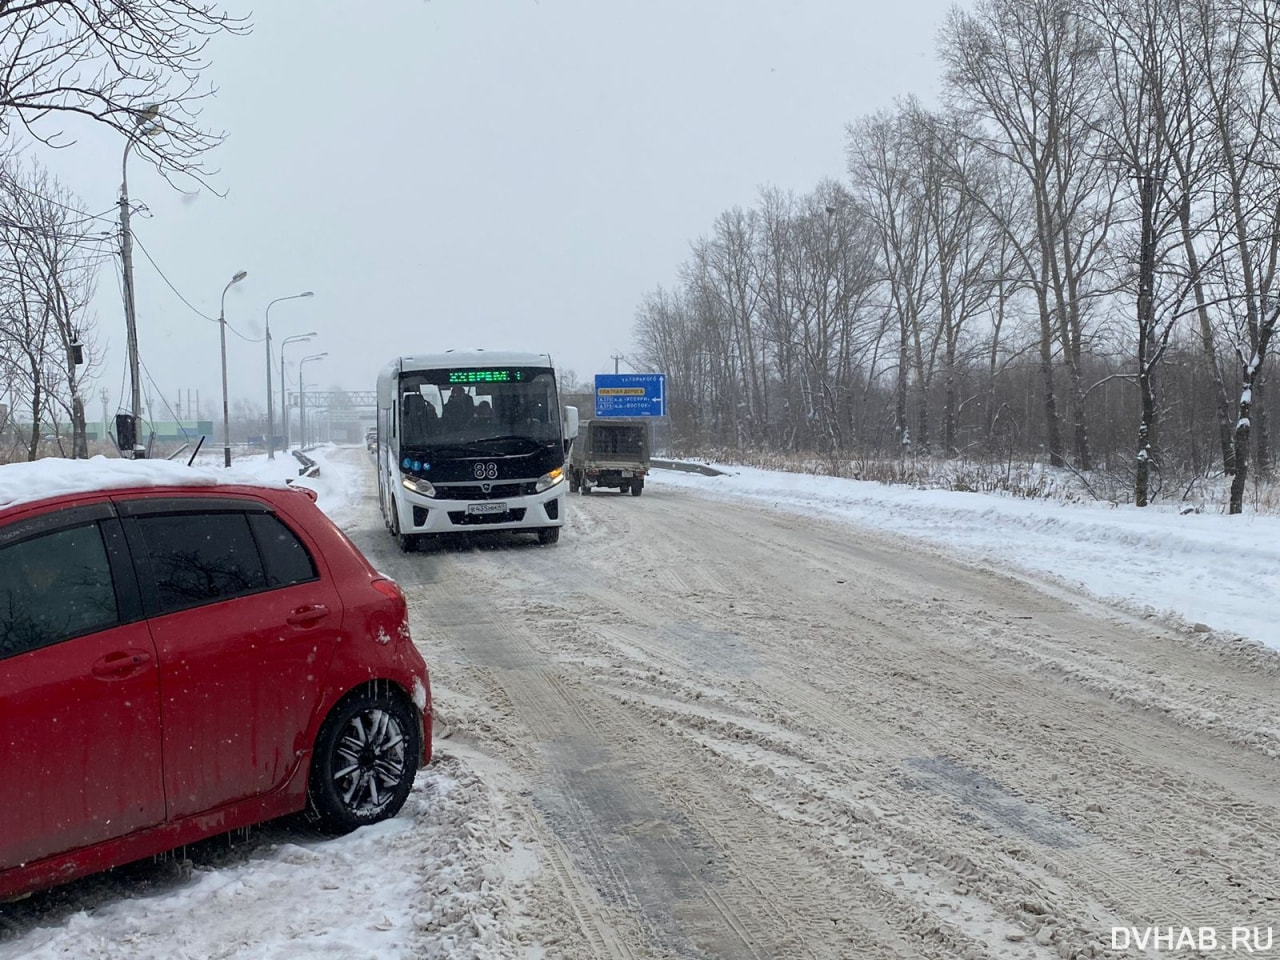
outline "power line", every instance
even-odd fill
[[[148,380],[161,398],[162,403],[183,435],[186,440],[192,439],[192,435],[188,433],[182,423],[168,403],[163,390],[161,390],[156,382],[143,362],[139,358],[139,362]],[[149,425],[154,429],[154,421],[148,420]]]
[[[137,236],[136,232],[132,232],[133,240],[142,251],[144,255],[164,281],[179,299],[191,310],[203,319],[215,323],[220,322],[218,318],[211,317],[196,308],[181,294],[164,273]],[[240,333],[232,324],[226,323],[227,327],[234,335],[247,342],[254,343],[263,343],[266,337],[250,337]]]
[[[0,177],[4,177],[8,185],[13,191],[30,196],[80,215],[86,220],[96,219],[111,223],[115,222],[114,218],[109,218],[105,215],[112,211],[114,207],[100,214],[86,214],[84,210],[53,199],[23,185],[0,168]]]
[[[193,306],[176,288],[158,265],[142,243],[135,231],[131,231],[132,239],[142,251],[148,260],[171,290],[187,307],[199,316],[212,322],[218,322],[216,318],[210,317]]]

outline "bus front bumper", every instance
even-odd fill
[[[503,501],[484,500],[474,501],[427,498],[407,490],[400,500],[400,529],[403,534],[430,534],[509,530],[532,530],[562,526],[564,522],[566,482],[561,481],[542,493],[509,498]]]

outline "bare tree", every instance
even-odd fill
[[[695,448],[707,440],[703,427],[703,417],[709,398],[706,352],[702,335],[682,294],[658,288],[648,296],[637,311],[635,337],[643,363],[668,375],[667,408],[675,434],[673,441],[677,449]]]
[[[1259,414],[1256,447],[1259,471],[1267,474],[1270,454],[1263,408],[1258,407],[1270,342],[1280,317],[1280,183],[1276,178],[1280,168],[1280,51],[1280,5],[1272,0],[1235,0],[1217,19],[1219,41],[1228,62],[1211,88],[1215,120],[1222,150],[1221,179],[1223,200],[1215,209],[1215,225],[1234,242],[1224,245],[1224,283],[1231,306],[1228,332],[1241,366],[1241,391],[1234,437],[1235,471],[1230,494],[1229,513],[1242,513],[1255,411]]]
[[[849,168],[856,200],[865,211],[879,238],[882,288],[888,308],[897,321],[898,336],[894,419],[897,436],[903,451],[912,444],[907,404],[912,370],[915,366],[918,398],[918,444],[928,446],[928,395],[933,366],[925,361],[924,331],[925,317],[933,311],[936,291],[933,281],[936,254],[924,205],[921,146],[910,134],[910,120],[904,113],[882,114],[863,120],[849,128]]]
[[[133,139],[139,119],[162,118],[163,136],[140,138],[136,148],[166,175],[183,174],[203,181],[205,153],[223,139],[223,134],[205,129],[200,121],[199,102],[214,91],[199,86],[209,41],[217,35],[247,33],[247,20],[224,13],[218,5],[197,0],[24,0],[0,3],[0,136],[8,135],[15,120],[40,141],[56,147],[70,142],[61,121],[77,116],[108,125]]]
[[[1152,492],[1152,471],[1159,461],[1157,373],[1185,304],[1195,289],[1203,290],[1202,278],[1192,273],[1185,257],[1190,250],[1195,268],[1199,269],[1190,217],[1195,194],[1205,186],[1206,170],[1198,144],[1199,124],[1194,93],[1188,87],[1183,5],[1175,0],[1090,0],[1083,11],[1106,42],[1105,81],[1108,107],[1096,119],[1099,147],[1121,185],[1119,208],[1128,214],[1121,226],[1131,242],[1116,244],[1112,267],[1118,289],[1132,292],[1135,312],[1136,380],[1140,398],[1140,418],[1136,433],[1134,500],[1137,506],[1147,506]]]
[[[6,254],[0,262],[0,341],[30,403],[33,422],[26,455],[35,458],[40,442],[40,426],[44,418],[58,423],[64,413],[72,424],[72,457],[88,456],[82,382],[96,361],[93,323],[86,310],[93,293],[95,268],[104,256],[100,250],[101,237],[88,230],[91,219],[78,212],[77,199],[39,168],[33,167],[0,178],[0,243]]]
[[[966,118],[957,114],[937,114],[925,110],[914,101],[907,101],[908,134],[915,142],[920,161],[919,176],[923,201],[922,207],[932,248],[933,284],[936,294],[936,331],[931,339],[935,351],[940,350],[943,379],[942,437],[946,453],[956,452],[957,384],[961,345],[971,319],[990,311],[999,284],[1005,280],[1003,267],[998,260],[1002,242],[1000,225],[990,214],[994,193],[996,166],[987,153],[963,135]]]
[[[1098,38],[1071,0],[981,0],[972,12],[952,10],[940,45],[950,94],[957,107],[975,117],[974,140],[1021,173],[1032,216],[1030,229],[1020,222],[1005,225],[1036,295],[1041,327],[1041,367],[1051,464],[1064,464],[1053,375],[1053,353],[1060,346],[1068,370],[1076,461],[1081,470],[1091,468],[1081,364],[1091,306],[1107,291],[1097,289],[1096,263],[1104,250],[1114,190],[1096,148],[1094,132],[1101,97]]]
[[[72,429],[71,457],[88,457],[83,383],[97,365],[95,325],[87,311],[94,292],[96,269],[106,255],[100,250],[102,238],[90,229],[91,219],[78,212],[79,200],[39,167],[32,166],[0,180],[0,207],[7,215],[10,281],[26,306],[17,308],[18,329],[33,336],[33,341],[23,353],[27,358],[24,368],[46,401],[38,412],[60,421],[59,410],[69,419]],[[40,366],[38,377],[32,364]]]

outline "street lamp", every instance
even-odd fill
[[[269,302],[266,308],[265,331],[267,383],[267,440],[268,460],[274,460],[274,441],[271,372],[272,367],[270,351],[270,343],[271,339],[269,323],[269,317],[271,306],[280,301],[302,298],[308,298],[314,295],[312,291],[305,291],[300,294],[278,298]],[[284,409],[282,401],[282,414]]]
[[[326,351],[321,353],[305,357],[299,362],[299,389],[300,411],[300,449],[305,447],[306,438],[305,421],[305,394],[302,369],[306,362],[318,360],[328,355]]]
[[[286,394],[285,359],[284,349],[289,343],[309,341],[313,337],[317,335],[314,331],[306,334],[287,337],[281,343],[281,406],[283,433],[283,450],[287,451],[289,446],[289,418]]]
[[[130,411],[134,437],[132,456],[135,460],[146,454],[139,434],[140,400],[140,382],[136,324],[136,313],[132,261],[132,242],[130,224],[130,211],[127,187],[127,159],[139,136],[155,136],[163,130],[158,118],[158,108],[154,105],[134,113],[136,133],[128,137],[122,158],[122,182],[119,204],[124,303],[127,335],[127,348],[131,387],[130,398],[131,402]]]
[[[229,430],[229,417],[227,375],[226,348],[225,296],[230,287],[244,279],[247,275],[246,271],[241,270],[234,275],[224,288],[222,293],[219,317],[221,348],[222,397],[224,428],[224,467],[229,468],[231,464],[231,454]]]

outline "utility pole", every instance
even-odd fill
[[[134,438],[133,459],[145,458],[147,447],[141,442],[140,415],[140,381],[132,255],[132,241],[127,183],[127,163],[129,154],[140,136],[152,137],[162,131],[157,104],[132,112],[136,131],[128,137],[122,157],[122,181],[119,203],[124,304],[126,317],[127,347],[131,386],[130,404]]]
[[[612,355],[611,358],[614,362],[614,371],[615,375],[619,373],[619,361],[626,358],[622,355]]]
[[[134,459],[141,457],[139,451],[145,449],[140,443],[139,415],[140,411],[140,384],[132,258],[132,246],[130,224],[130,210],[127,189],[127,158],[134,141],[131,137],[126,146],[122,163],[122,184],[119,203],[124,302],[127,336],[127,347],[131,389],[130,411],[133,426],[134,446],[131,454]]]

